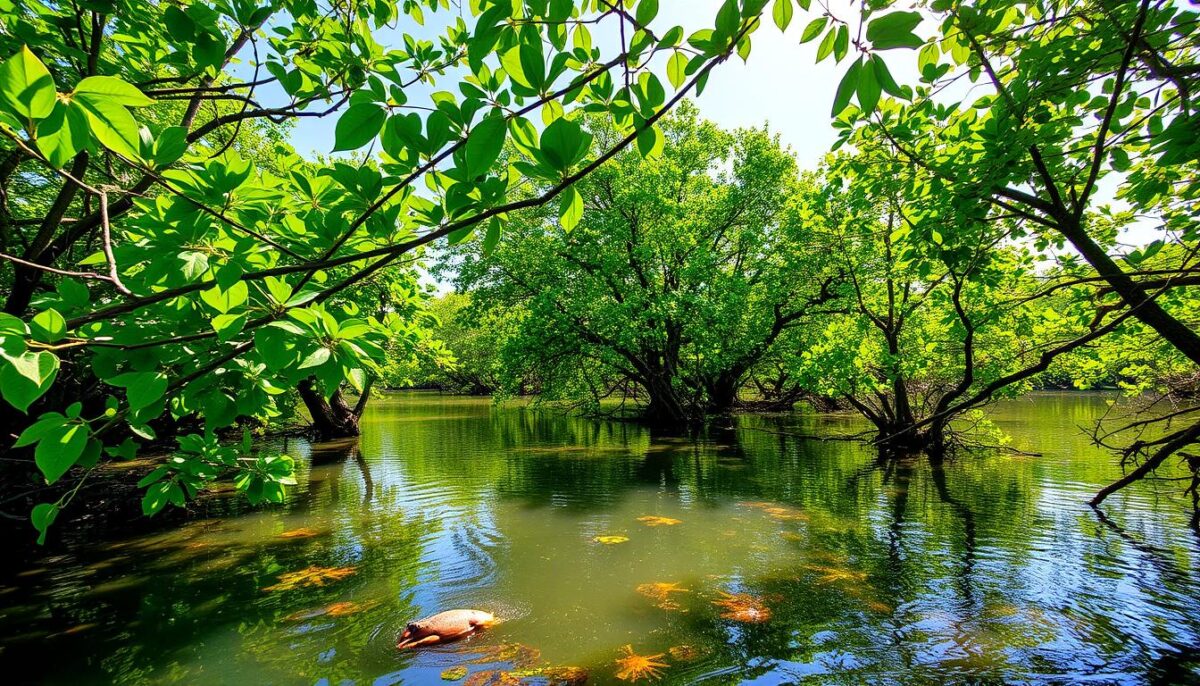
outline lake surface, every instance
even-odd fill
[[[300,483],[284,506],[256,510],[222,494],[204,499],[183,525],[127,538],[76,530],[65,543],[0,567],[0,664],[4,683],[33,672],[43,684],[438,684],[467,670],[459,684],[566,683],[620,683],[653,655],[660,683],[1200,683],[1200,545],[1178,483],[1140,486],[1110,498],[1103,520],[1084,504],[1093,491],[1119,474],[1112,457],[1089,446],[1082,428],[1107,408],[1100,395],[1042,394],[996,408],[996,423],[1036,457],[1007,453],[961,456],[939,467],[923,460],[884,464],[859,442],[811,440],[788,434],[840,435],[863,428],[852,417],[745,416],[697,441],[657,436],[635,425],[591,421],[470,398],[411,393],[372,402],[359,447],[288,443],[301,465]],[[459,606],[489,610],[505,621],[486,633],[446,647],[398,653],[395,638],[408,620]]]

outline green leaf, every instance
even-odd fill
[[[83,453],[88,441],[89,435],[87,429],[79,423],[69,423],[52,430],[38,442],[35,451],[35,462],[49,484],[53,484],[72,467]]]
[[[530,87],[535,90],[541,90],[545,84],[545,63],[540,35],[535,31],[525,34],[533,37],[528,40],[523,40],[519,46],[518,55],[520,61],[522,73],[527,80]]]
[[[468,177],[472,179],[482,176],[488,171],[498,158],[506,138],[507,124],[503,116],[496,115],[486,118],[473,128],[467,140],[465,151]]]
[[[33,526],[39,533],[37,540],[38,545],[44,545],[48,529],[54,522],[60,510],[59,505],[50,503],[41,503],[33,507],[30,517]]]
[[[324,347],[319,347],[302,361],[297,369],[305,369],[320,366],[324,364],[330,359],[331,353],[329,349]]]
[[[189,251],[178,254],[178,258],[183,262],[182,274],[187,281],[195,281],[204,275],[207,271],[209,267],[207,256],[203,253],[196,251]]]
[[[21,50],[0,64],[0,100],[18,115],[27,120],[38,120],[49,116],[54,108],[57,95],[55,85],[49,72],[43,63],[26,46],[22,46]]]
[[[919,13],[911,11],[891,12],[868,23],[867,38],[875,49],[882,50],[897,48],[916,48],[922,46],[924,42],[912,31],[920,22],[922,17]]]
[[[34,337],[43,342],[53,343],[63,338],[66,333],[65,318],[52,307],[35,315],[31,321],[30,330]]]
[[[43,414],[35,423],[25,428],[20,435],[17,440],[12,446],[14,448],[19,448],[34,444],[40,440],[52,430],[63,425],[67,421],[64,416],[54,412]]]
[[[908,97],[904,91],[895,80],[891,74],[884,60],[878,55],[871,55],[871,61],[876,81],[882,87],[883,91],[895,97],[906,99]]]
[[[822,61],[834,51],[835,40],[838,33],[837,27],[827,32],[819,45],[816,59],[818,63]]]
[[[847,71],[840,83],[837,89],[832,111],[831,116],[835,117],[839,115],[849,103],[851,97],[857,88],[858,80],[862,62],[862,57],[855,61]]]
[[[858,101],[865,116],[873,113],[878,104],[881,92],[880,84],[876,78],[873,65],[868,68],[862,68],[858,69],[857,89]],[[871,60],[874,61],[874,55]]]
[[[800,40],[801,44],[811,41],[821,34],[828,22],[828,17],[820,17],[813,20],[805,27]]]
[[[503,54],[501,58],[501,65],[506,73],[512,81],[525,87],[532,89],[533,85],[525,74],[521,62],[519,46],[515,46]]]
[[[577,226],[583,215],[584,209],[584,204],[582,196],[574,187],[569,187],[563,194],[561,202],[559,215],[560,219],[560,223],[565,231],[570,232]]]
[[[359,103],[350,106],[339,119],[335,128],[335,139],[334,152],[358,149],[372,141],[380,133],[387,118],[386,110],[374,103]]]
[[[148,516],[152,516],[161,511],[168,501],[172,483],[171,481],[160,481],[151,485],[148,489],[142,500],[142,510],[144,515]]]
[[[203,301],[214,309],[223,314],[229,312],[247,302],[249,290],[245,281],[240,280],[233,283],[228,289],[212,288],[200,292],[200,296]]]
[[[660,129],[656,126],[651,126],[644,129],[638,134],[636,142],[640,153],[644,159],[651,159],[657,157],[661,152],[665,143],[665,139]]]
[[[584,139],[580,125],[572,120],[563,117],[556,120],[543,131],[540,142],[540,150],[552,168],[558,171],[565,171],[574,163]]]
[[[490,256],[498,244],[501,234],[501,221],[496,217],[491,217],[489,222],[482,246],[485,256]]]
[[[688,62],[688,58],[681,51],[673,51],[672,56],[669,58],[667,66],[667,73],[669,81],[674,88],[678,89],[686,80],[686,69]]]
[[[638,23],[643,26],[648,26],[658,14],[659,6],[658,0],[641,0],[638,4],[635,18]]]
[[[131,159],[138,159],[141,141],[138,126],[125,106],[103,99],[95,100],[79,96],[71,101],[79,104],[85,113],[93,136],[104,146],[112,151]]]
[[[147,407],[164,396],[168,385],[167,379],[164,374],[156,372],[132,372],[120,375],[110,380],[112,384],[126,389],[127,400],[131,410],[135,411]]]
[[[777,27],[782,31],[786,31],[792,20],[794,9],[792,6],[792,0],[775,0],[772,11],[772,17]]]
[[[59,359],[48,351],[33,352],[26,351],[18,355],[3,354],[0,360],[0,393],[8,403],[24,413],[31,404],[45,393],[53,383],[59,369]]]
[[[171,126],[164,129],[154,142],[153,151],[153,161],[157,167],[165,167],[177,161],[186,152],[188,145],[186,128],[178,126]]]
[[[715,24],[716,33],[726,41],[718,47],[724,47],[737,31],[741,22],[741,13],[738,4],[738,0],[726,0],[718,11]]]
[[[135,87],[118,78],[107,76],[91,76],[80,81],[73,91],[72,97],[90,99],[95,101],[104,100],[115,104],[133,107],[150,106],[156,102],[145,95]]]
[[[56,102],[52,113],[37,125],[36,146],[55,168],[61,168],[81,150],[85,148],[89,139],[89,126],[85,113],[76,105]]]

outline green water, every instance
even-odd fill
[[[1145,485],[1113,497],[1102,521],[1083,502],[1118,473],[1110,456],[1092,449],[1080,429],[1106,409],[1098,395],[1041,395],[999,407],[994,417],[1017,445],[1042,457],[1001,454],[961,457],[939,467],[922,460],[881,465],[857,442],[807,440],[786,434],[837,435],[863,428],[846,417],[745,416],[697,441],[651,435],[645,428],[490,405],[489,400],[402,393],[372,405],[359,447],[287,444],[302,466],[301,480],[285,506],[255,510],[223,495],[205,499],[182,526],[127,538],[80,530],[64,545],[5,563],[0,580],[0,667],[8,684],[34,672],[43,683],[332,684],[437,684],[446,668],[466,666],[465,683],[549,683],[546,666],[586,669],[592,683],[616,683],[623,646],[660,658],[660,683],[1200,683],[1200,540],[1189,524],[1179,484]],[[505,621],[468,641],[419,652],[396,652],[395,637],[408,620],[458,606],[492,611]],[[333,569],[314,586],[286,574],[311,567]],[[680,521],[653,527],[638,518],[650,516]],[[626,536],[624,543],[598,544],[597,536]]]

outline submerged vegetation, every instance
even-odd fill
[[[297,421],[319,439],[354,438],[370,399],[381,387],[419,385],[503,397],[530,394],[592,414],[618,413],[669,431],[689,431],[739,409],[790,409],[795,403],[860,413],[873,427],[864,437],[889,456],[1004,443],[982,408],[1048,383],[1120,387],[1138,410],[1093,425],[1093,440],[1117,453],[1125,475],[1095,495],[1093,504],[1178,459],[1200,510],[1197,302],[1198,162],[1196,13],[1167,2],[1016,0],[853,4],[843,11],[804,0],[726,0],[703,29],[688,33],[659,17],[659,0],[437,0],[183,4],[96,0],[68,6],[16,0],[0,4],[0,383],[5,509],[45,537],[56,519],[105,463],[146,458],[140,507],[147,514],[185,505],[218,482],[229,482],[253,504],[281,502],[294,479],[294,460],[259,437]],[[691,102],[725,60],[751,60],[753,35],[783,30],[837,65],[840,84],[829,96],[838,142],[817,167],[803,170],[769,127],[722,131]],[[297,121],[334,120],[332,154],[303,155],[293,145]],[[733,595],[720,602],[738,616],[770,616],[757,599]],[[661,664],[630,652],[628,674],[652,676]],[[459,290],[439,297],[425,277],[429,269]],[[891,68],[915,63],[917,80],[901,84]],[[613,532],[593,539],[609,545],[629,540]]]

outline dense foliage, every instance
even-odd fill
[[[181,504],[218,478],[230,478],[252,502],[279,501],[293,469],[290,457],[257,448],[251,432],[290,417],[301,403],[321,436],[352,435],[376,378],[392,385],[433,372],[462,390],[536,391],[593,407],[612,394],[636,398],[653,421],[681,426],[730,409],[750,386],[764,399],[831,398],[865,414],[888,446],[943,450],[961,420],[995,397],[1019,392],[1047,372],[1085,384],[1102,377],[1175,402],[1166,419],[1097,431],[1097,438],[1118,449],[1130,473],[1096,498],[1137,480],[1200,440],[1192,404],[1200,346],[1195,320],[1197,224],[1196,14],[1168,2],[1005,0],[854,5],[846,15],[805,0],[725,0],[707,30],[657,25],[658,0],[409,0],[358,5],[300,0],[175,5],[96,0],[61,5],[15,0],[0,3],[0,272],[5,300],[0,329],[0,429],[18,457],[6,464],[7,502],[27,502],[42,535],[101,460],[129,459],[156,442],[179,447],[142,480],[146,513]],[[815,46],[817,59],[845,64],[832,99],[837,148],[817,172],[804,173],[768,130],[720,131],[687,106],[666,117],[725,58],[751,55],[750,35],[767,21]],[[470,303],[433,302],[418,265],[437,241]],[[287,142],[296,120],[336,118],[333,157],[302,158]],[[888,65],[915,58],[920,83],[901,84]]]
[[[612,4],[606,0],[474,1],[451,13],[447,0],[330,4],[301,0],[275,3],[155,4],[102,0],[62,6],[22,0],[4,4],[0,35],[0,176],[6,312],[0,322],[5,431],[16,449],[30,449],[42,480],[72,485],[33,508],[33,524],[43,533],[101,459],[133,457],[144,443],[177,435],[180,450],[143,479],[145,512],[183,503],[215,478],[231,476],[251,501],[279,501],[292,470],[290,457],[257,450],[247,434],[239,447],[220,442],[220,431],[278,419],[281,394],[302,385],[318,401],[336,400],[344,384],[363,391],[394,350],[420,347],[421,317],[410,316],[414,289],[392,289],[380,308],[353,293],[367,282],[410,279],[404,268],[432,241],[464,242],[478,227],[484,246],[495,247],[508,211],[554,202],[564,217],[577,216],[579,196],[570,187],[627,146],[652,154],[662,136],[655,123],[683,95],[702,86],[710,70],[735,50],[746,54],[764,2],[727,3],[712,28],[685,38],[680,27],[652,27],[658,2]],[[337,117],[334,152],[368,150],[323,161],[303,160],[282,142],[289,122],[309,117]],[[604,113],[615,127],[607,148],[595,145],[576,120],[584,112]],[[497,162],[506,140],[518,143],[521,156]],[[513,194],[532,179],[544,188],[539,196]],[[619,30],[591,33],[599,23]]]

